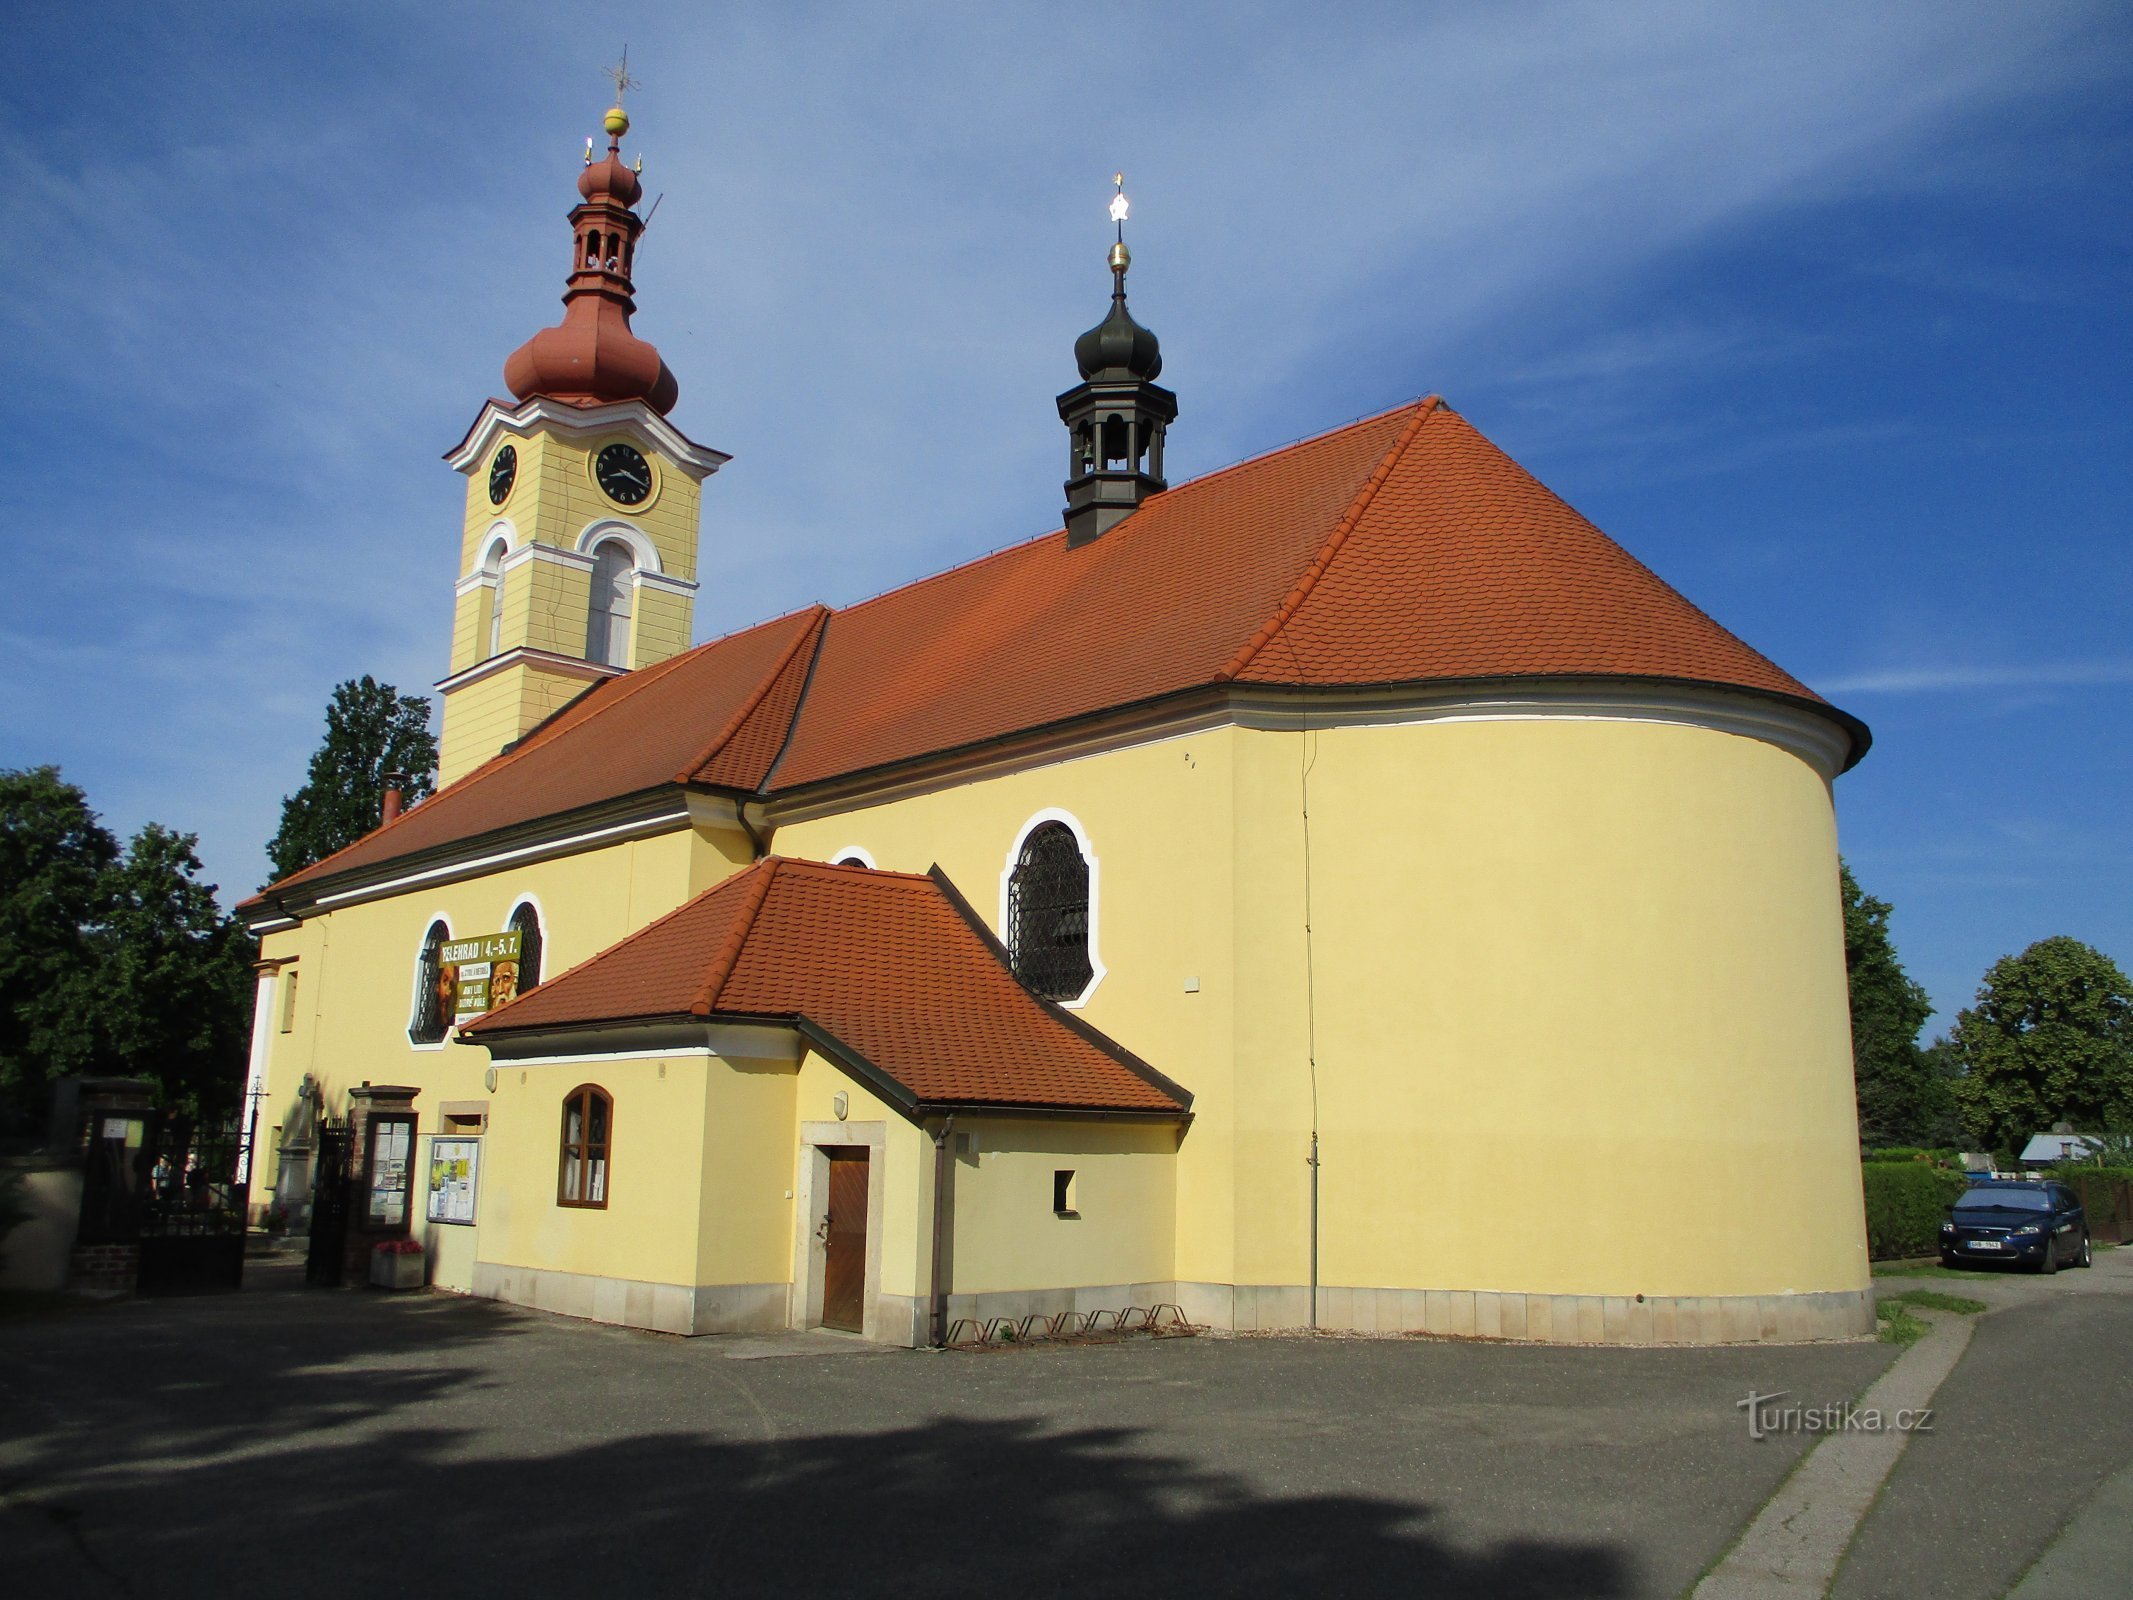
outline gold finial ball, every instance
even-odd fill
[[[1108,258],[1110,267],[1114,272],[1124,272],[1130,265],[1130,253],[1126,245],[1121,240],[1111,247]]]
[[[630,120],[625,110],[618,104],[607,111],[603,120],[604,129],[612,136],[617,137],[627,133],[630,127]]]

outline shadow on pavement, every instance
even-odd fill
[[[744,1439],[616,1424],[617,1437],[588,1445],[615,1404],[613,1371],[590,1361],[575,1369],[585,1392],[549,1397],[571,1427],[537,1423],[502,1452],[496,1434],[453,1424],[468,1390],[493,1382],[476,1363],[511,1362],[512,1350],[473,1350],[527,1330],[525,1318],[478,1302],[437,1299],[364,1304],[290,1291],[198,1308],[179,1332],[149,1309],[71,1320],[66,1350],[0,1338],[0,1541],[10,1582],[26,1593],[372,1596],[424,1589],[460,1596],[766,1594],[1022,1595],[1262,1593],[1616,1597],[1631,1591],[1628,1559],[1611,1545],[1534,1538],[1465,1549],[1433,1536],[1434,1508],[1365,1494],[1282,1495],[1152,1445],[1137,1427],[1059,1428],[1041,1418],[936,1419],[892,1429]],[[217,1341],[217,1318],[242,1336]]]

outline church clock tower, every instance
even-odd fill
[[[632,333],[634,252],[645,225],[636,212],[642,163],[625,165],[619,143],[631,125],[619,97],[604,119],[609,145],[599,160],[589,139],[572,225],[572,258],[561,324],[542,330],[510,356],[503,371],[516,403],[491,400],[448,462],[469,478],[449,675],[437,685],[444,699],[439,781],[447,785],[494,756],[595,681],[664,660],[691,644],[702,483],[730,457],[692,442],[667,420],[679,387],[655,347]]]

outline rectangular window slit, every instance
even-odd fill
[[[1076,1174],[1072,1169],[1060,1169],[1054,1171],[1053,1190],[1053,1208],[1056,1214],[1063,1217],[1078,1216]]]

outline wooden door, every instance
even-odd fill
[[[865,1148],[832,1148],[826,1151],[829,1161],[829,1196],[825,1240],[826,1251],[822,1319],[825,1326],[863,1333],[868,1221],[869,1151]]]

